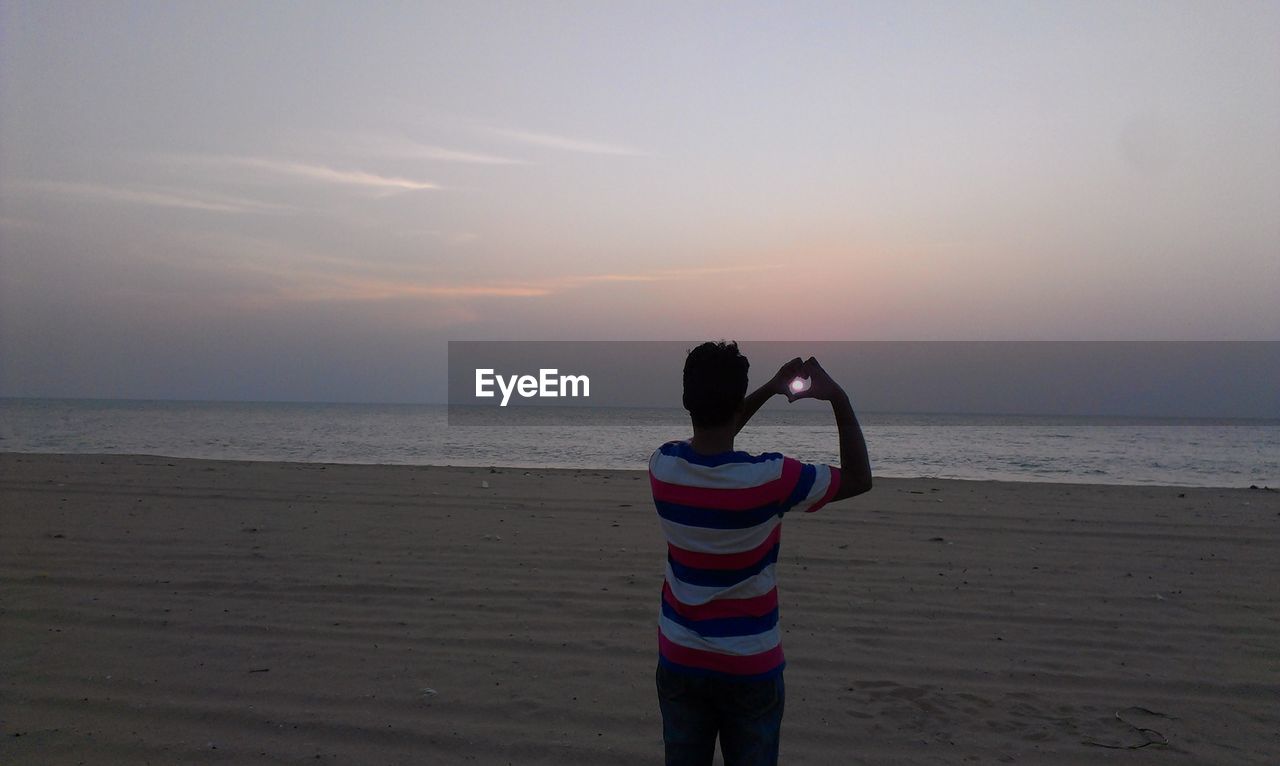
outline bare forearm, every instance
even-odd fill
[[[737,425],[737,431],[741,431],[742,429],[753,416],[774,393],[770,384],[766,384],[750,394],[744,400],[743,413]]]
[[[869,491],[873,485],[869,457],[864,435],[848,397],[844,392],[840,391],[831,401],[839,435],[841,470],[841,484],[834,499],[843,499]]]

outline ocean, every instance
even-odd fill
[[[194,458],[331,463],[642,469],[654,448],[665,441],[690,435],[686,417],[678,410],[616,408],[593,411],[589,425],[548,425],[530,416],[527,425],[451,426],[445,405],[417,405],[0,399],[0,452],[144,454]],[[876,476],[1114,484],[1237,487],[1280,485],[1280,420],[1224,420],[880,413],[859,413]],[[780,451],[808,461],[838,462],[837,434],[828,409],[813,401],[809,409],[763,410],[739,436],[738,448],[749,451]],[[522,423],[520,408],[503,413],[504,423]]]

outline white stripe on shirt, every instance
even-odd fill
[[[760,572],[740,582],[727,587],[721,586],[704,586],[689,584],[677,578],[668,562],[666,566],[666,581],[677,601],[683,604],[694,606],[702,605],[718,599],[745,599],[766,595],[776,587],[775,563],[771,563]]]
[[[747,656],[769,651],[779,645],[781,640],[778,625],[763,633],[741,636],[705,637],[694,632],[660,614],[659,625],[662,633],[670,642],[692,649],[716,652],[730,655]]]
[[[660,523],[667,540],[679,548],[692,552],[718,554],[733,554],[752,550],[763,544],[776,527],[781,523],[781,517],[774,515],[756,526],[739,529],[724,529],[688,526],[659,517]]]

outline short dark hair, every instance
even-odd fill
[[[690,414],[694,427],[717,427],[729,422],[743,402],[748,384],[749,361],[739,350],[735,342],[704,342],[688,352],[683,371],[683,406]]]

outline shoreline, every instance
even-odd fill
[[[0,754],[6,762],[387,763],[649,764],[661,759],[660,723],[653,688],[657,616],[665,550],[642,471],[280,463],[156,457],[0,453],[0,635]],[[1280,644],[1280,497],[1277,493],[1226,489],[881,478],[869,494],[785,520],[778,567],[788,695],[782,742],[783,762],[829,764],[857,754],[870,761],[900,763],[1270,763],[1280,744],[1280,671],[1274,648]]]
[[[0,458],[130,459],[177,460],[235,464],[352,467],[375,468],[497,469],[504,471],[569,472],[609,472],[646,474],[646,469],[641,467],[632,469],[583,467],[491,464],[397,463],[334,462],[244,458],[195,457],[146,453],[60,452],[29,452],[0,450]],[[1115,488],[1140,488],[1182,490],[1194,489],[1213,490],[1237,490],[1267,492],[1280,492],[1280,488],[1261,485],[1242,486],[1150,483],[1119,483],[1038,479],[972,478],[925,475],[915,476],[885,476],[876,474],[876,480],[916,482],[921,481],[961,482],[1048,486]]]

